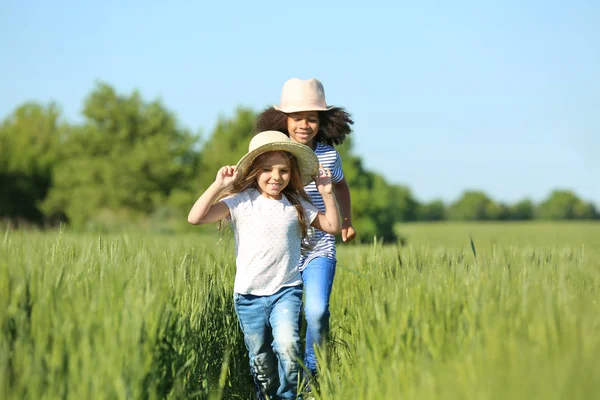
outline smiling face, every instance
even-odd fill
[[[291,169],[287,158],[280,152],[272,152],[262,155],[258,165],[258,171],[256,178],[258,189],[262,196],[272,199],[279,200],[282,198],[281,192],[284,190],[289,183],[291,178]]]
[[[313,147],[313,140],[319,130],[319,115],[317,111],[306,111],[302,112],[298,112],[287,114],[287,125],[289,136],[293,141]]]

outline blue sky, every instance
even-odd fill
[[[67,121],[80,121],[83,101],[100,79],[125,94],[137,87],[146,100],[160,98],[185,127],[209,136],[219,116],[230,117],[238,104],[258,110],[278,102],[282,84],[291,77],[320,79],[324,84],[329,104],[345,107],[355,118],[354,151],[363,158],[367,167],[384,175],[391,182],[408,185],[419,200],[454,200],[466,189],[481,189],[496,200],[512,202],[528,197],[539,202],[555,188],[571,189],[585,199],[600,203],[600,1],[476,1],[432,2],[374,1],[355,3],[347,1],[258,2],[138,1],[51,1],[3,0],[0,4],[0,116],[4,117],[24,101],[58,102]]]

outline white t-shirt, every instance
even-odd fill
[[[256,189],[252,188],[244,192],[233,195],[223,200],[230,210],[230,220],[234,233],[236,252],[236,273],[233,292],[241,294],[249,294],[263,296],[274,294],[283,287],[299,285],[302,281],[298,266],[301,249],[301,235],[297,211],[284,195],[281,200],[270,199],[261,195]],[[305,211],[307,223],[311,223],[316,218],[318,211],[315,206],[303,200],[302,205]]]

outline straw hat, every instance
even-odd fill
[[[288,136],[281,132],[277,131],[264,131],[255,135],[250,142],[248,153],[241,158],[237,164],[236,169],[241,177],[252,164],[255,159],[262,154],[273,151],[285,151],[294,155],[298,162],[303,183],[305,185],[310,183],[318,172],[319,168],[319,162],[317,156],[311,148],[303,144],[292,141]]]
[[[292,78],[284,83],[280,100],[280,105],[274,105],[274,109],[287,113],[306,111],[326,111],[332,109],[334,106],[328,106],[325,99],[324,89],[322,83],[318,80],[313,78],[306,80],[301,80],[297,78]]]

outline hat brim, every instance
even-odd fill
[[[291,142],[276,142],[270,143],[260,146],[248,153],[239,160],[236,166],[236,170],[241,177],[248,168],[249,168],[257,157],[265,153],[275,151],[285,151],[293,154],[296,158],[299,165],[301,177],[304,187],[313,181],[313,177],[317,175],[319,168],[319,162],[317,156],[311,148],[303,144],[290,141]]]
[[[328,111],[334,108],[334,106],[328,106],[324,107],[320,106],[299,106],[281,107],[277,105],[273,105],[274,108],[279,111],[286,113],[302,112],[309,111]]]

